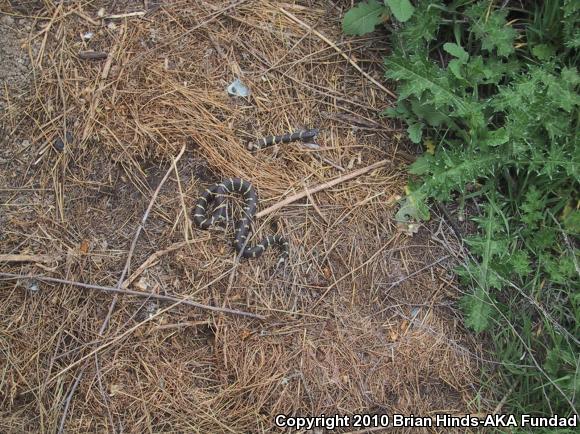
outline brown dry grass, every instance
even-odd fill
[[[0,281],[1,431],[58,430],[67,396],[74,390],[66,416],[66,431],[122,431],[264,432],[272,430],[274,414],[395,413],[430,415],[436,412],[475,413],[480,351],[463,331],[452,307],[457,291],[443,261],[412,274],[446,255],[442,247],[430,239],[427,226],[412,238],[395,226],[393,216],[406,179],[397,129],[383,120],[371,128],[349,123],[353,119],[373,125],[389,98],[324,41],[279,10],[285,9],[326,36],[374,77],[380,79],[382,36],[353,39],[342,38],[339,23],[342,9],[330,2],[234,1],[169,2],[146,16],[114,20],[114,26],[92,25],[83,15],[95,18],[100,3],[46,4],[34,14],[38,23],[29,39],[36,74],[27,102],[2,118],[12,140],[28,138],[33,145],[12,158],[10,169],[0,176],[2,254],[55,255],[55,264],[3,263],[2,271],[40,274],[113,287],[120,278],[133,236],[159,182],[184,144],[187,149],[161,190],[135,248],[130,271],[173,243],[191,239],[192,244],[159,257],[134,283],[135,289],[190,298],[198,302],[267,315],[266,322],[222,315],[182,306],[161,313],[166,303],[120,296],[102,337],[99,332],[113,298],[108,294],[40,281],[37,294],[26,290],[31,281]],[[250,179],[259,191],[262,209],[310,186],[330,180],[342,172],[318,159],[322,157],[353,171],[388,157],[393,164],[300,201],[256,222],[259,235],[279,230],[291,241],[290,264],[284,269],[274,269],[276,253],[267,253],[261,260],[236,262],[225,233],[196,230],[188,216],[201,188],[226,176]],[[294,144],[250,154],[245,143],[269,134],[278,134],[304,127],[324,127],[318,152]],[[248,100],[230,98],[223,89],[238,75],[253,90]],[[79,60],[77,53],[87,48],[110,53],[106,61]],[[50,144],[68,129],[76,140],[59,153]],[[96,33],[88,48],[78,34],[89,30]],[[102,345],[97,358],[86,356]]]

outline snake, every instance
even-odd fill
[[[250,232],[250,226],[257,210],[258,196],[256,190],[249,181],[238,178],[228,178],[205,189],[197,201],[194,211],[193,219],[197,226],[205,230],[217,223],[226,219],[227,198],[229,194],[240,194],[244,202],[242,216],[235,224],[235,229],[233,245],[242,258],[259,258],[267,248],[273,245],[278,245],[282,251],[279,262],[285,261],[289,255],[289,243],[285,238],[279,235],[271,235],[266,237],[255,246],[248,246],[247,242]],[[208,206],[213,206],[213,212],[208,215]]]
[[[248,145],[248,150],[258,150],[265,147],[280,143],[287,143],[295,141],[302,140],[312,139],[316,137],[319,133],[319,129],[309,129],[281,135],[266,136],[253,143],[251,141]]]

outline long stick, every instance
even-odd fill
[[[130,268],[131,261],[138,238],[152,209],[160,190],[168,178],[172,170],[173,164],[168,170],[157,187],[142,218],[132,241],[123,270],[114,290],[115,294],[109,306],[106,317],[103,321],[99,330],[99,336],[103,336],[107,328],[118,299],[118,295],[122,290],[121,286]],[[70,401],[73,397],[76,389],[81,381],[87,366],[87,361],[82,368],[67,397],[67,402],[64,408],[59,427],[58,434],[63,433]],[[113,54],[117,49],[113,49],[106,64],[105,65],[101,77],[104,81],[108,75],[111,64]],[[184,144],[174,161],[178,161],[185,152],[186,147]],[[95,354],[95,361],[98,379],[100,383],[100,377],[99,366],[96,351]],[[87,286],[89,284],[81,284],[84,288],[106,290],[106,289]],[[99,93],[98,98],[103,88],[103,84],[99,88]],[[89,123],[85,129],[85,133],[87,132]],[[132,295],[139,295],[139,293],[135,293]],[[102,396],[105,400],[107,396]]]
[[[17,254],[0,254],[0,262],[29,262],[48,263],[56,261],[59,257],[48,255],[39,255]]]
[[[271,213],[272,213],[285,206],[296,201],[325,189],[330,188],[336,185],[362,175],[368,172],[391,163],[391,160],[387,160],[385,159],[368,166],[338,177],[334,179],[298,193],[285,199],[256,214],[256,218],[262,217]]]
[[[201,309],[241,316],[262,320],[267,319],[264,316],[234,309],[225,308],[202,304],[184,298],[180,298],[172,296],[149,293],[114,287],[96,285],[39,275],[20,275],[12,273],[8,273],[0,272],[0,278],[15,279],[34,279],[42,281],[71,285],[87,289],[104,291],[119,294],[124,294],[173,302],[187,305]]]

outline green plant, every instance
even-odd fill
[[[580,392],[579,328],[580,308],[579,279],[580,203],[578,198],[580,157],[578,134],[580,119],[580,78],[577,69],[580,40],[580,1],[515,2],[467,1],[415,1],[402,17],[390,4],[407,2],[364,3],[351,10],[343,19],[349,34],[360,34],[373,30],[391,10],[396,21],[386,25],[394,52],[385,58],[386,77],[398,84],[398,102],[385,114],[405,121],[410,140],[418,144],[426,137],[438,145],[433,153],[426,152],[410,168],[410,192],[401,205],[397,219],[429,219],[428,201],[472,200],[480,209],[480,215],[474,218],[480,232],[466,240],[473,258],[458,273],[471,290],[462,301],[467,325],[477,332],[488,332],[503,367],[505,383],[513,387],[511,406],[523,412],[570,414],[576,412],[575,396]],[[367,15],[366,27],[358,27],[355,18],[373,6],[376,15]],[[367,20],[379,16],[371,27]]]

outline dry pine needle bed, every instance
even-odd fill
[[[2,22],[3,34],[12,35],[29,71],[20,82],[3,81],[0,162],[0,272],[44,276],[54,280],[1,278],[0,283],[0,430],[4,432],[41,431],[218,432],[269,432],[276,414],[421,414],[474,412],[481,364],[480,349],[466,336],[453,305],[459,294],[450,271],[454,258],[437,238],[453,237],[434,223],[412,235],[395,224],[396,201],[404,192],[408,159],[398,126],[376,117],[392,100],[381,78],[381,37],[343,38],[339,19],[350,2],[182,1],[142,2],[23,2],[16,8],[5,0],[0,8],[12,18]],[[195,202],[205,187],[230,176],[249,180],[258,191],[260,212],[310,188],[383,161],[387,163],[256,217],[252,242],[277,232],[290,241],[290,257],[286,267],[276,267],[278,251],[270,249],[258,260],[238,259],[231,247],[232,229],[202,231],[191,222]],[[321,128],[316,149],[296,142],[249,152],[248,141],[307,128]],[[63,281],[156,294],[153,299],[76,286]],[[229,97],[225,89],[237,77],[252,90],[248,98]],[[215,307],[223,311],[204,310],[175,298]],[[223,313],[224,309],[250,313],[253,317]],[[80,52],[106,53],[106,58],[89,56]]]

